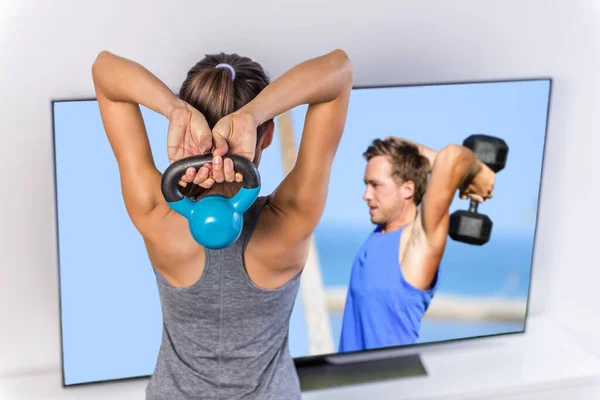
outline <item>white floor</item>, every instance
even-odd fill
[[[587,349],[558,323],[547,317],[530,317],[527,334],[491,338],[427,347],[419,350],[428,373],[428,377],[403,379],[395,381],[305,393],[305,400],[366,399],[387,399],[402,400],[440,399],[448,400],[459,399],[514,400],[537,399],[551,400],[558,399],[586,400],[600,399],[600,359]],[[13,400],[119,399],[123,400],[144,399],[144,391],[147,383],[144,379],[65,388],[61,387],[61,373],[57,370],[0,380],[0,398]]]

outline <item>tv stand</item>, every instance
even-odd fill
[[[351,385],[377,382],[408,377],[426,376],[427,372],[418,354],[399,355],[375,358],[374,354],[341,354],[324,357],[295,360],[301,387],[303,392]]]

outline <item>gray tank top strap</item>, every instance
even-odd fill
[[[258,222],[260,216],[268,200],[268,196],[262,196],[258,197],[251,207],[247,211],[244,215],[244,227],[240,236],[237,242],[241,246],[241,250],[244,251],[255,229]]]

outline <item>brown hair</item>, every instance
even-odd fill
[[[375,139],[363,154],[368,161],[377,156],[387,156],[391,163],[393,172],[392,175],[400,178],[402,182],[412,181],[415,185],[413,200],[417,207],[421,202],[426,190],[430,168],[430,163],[428,159],[420,154],[418,147],[412,144],[392,138],[383,140],[379,139]]]
[[[270,82],[270,78],[260,64],[247,57],[236,54],[219,53],[207,55],[189,70],[179,92],[179,97],[202,113],[206,119],[211,129],[223,117],[241,108],[255,98]],[[181,189],[181,193],[187,196],[194,197],[202,193],[204,189],[192,183]],[[257,128],[258,140],[263,135],[266,127],[266,122]],[[232,67],[235,76],[227,66],[216,68],[220,64],[226,64]]]

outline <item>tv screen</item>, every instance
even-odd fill
[[[475,244],[448,238],[435,281],[435,290],[420,322],[400,316],[393,321],[381,321],[382,328],[395,325],[399,329],[417,329],[410,337],[380,346],[387,348],[519,332],[525,329],[551,84],[549,79],[522,80],[355,88],[352,93],[345,130],[333,165],[326,208],[314,235],[314,247],[304,272],[289,327],[289,351],[297,360],[345,352],[340,340],[353,341],[350,327],[343,332],[344,314],[359,312],[348,310],[350,281],[364,245],[377,227],[370,217],[365,180],[367,161],[363,154],[374,139],[391,136],[415,142],[437,151],[451,144],[460,144],[471,135],[487,135],[504,141],[492,151],[508,151],[503,168],[497,172],[493,198],[479,205],[476,215],[462,215],[480,222],[482,213],[494,223],[486,244]],[[70,385],[152,375],[162,335],[162,315],[156,280],[141,237],[129,219],[123,202],[117,165],[105,134],[96,100],[52,101],[54,132],[62,351],[64,385]],[[277,118],[275,140],[263,154],[259,168],[262,182],[261,195],[270,194],[284,177],[282,143],[299,145],[307,106],[300,106]],[[164,117],[141,107],[157,167],[163,172],[167,167],[166,136],[168,122]],[[469,201],[460,199],[457,192],[448,211],[469,210]],[[378,346],[361,348],[345,346],[350,351],[375,351]],[[459,229],[475,229],[471,223]],[[408,300],[411,294],[398,294]]]

